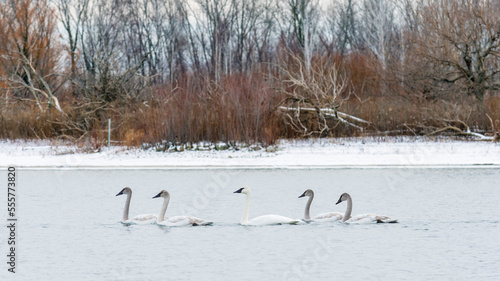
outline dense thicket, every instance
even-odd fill
[[[0,2],[0,138],[63,138],[88,141],[97,147],[104,143],[108,118],[112,119],[113,139],[132,145],[146,143],[240,142],[269,144],[280,138],[312,136],[348,136],[364,134],[417,134],[487,132],[498,130],[500,125],[500,98],[496,93],[499,86],[500,2],[493,0],[330,0],[138,0],[116,1],[94,0],[9,0]]]

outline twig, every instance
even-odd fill
[[[336,111],[337,115],[335,115],[335,111],[331,109],[327,108],[321,108],[320,111],[324,113],[326,115],[334,118],[337,119],[343,123],[349,125],[358,129],[362,131],[364,130],[364,128],[360,126],[348,121],[343,118],[351,119],[351,120],[365,124],[371,124],[371,123],[367,121],[362,119],[342,112]],[[282,110],[291,111],[297,111],[297,108],[281,106],[277,107]],[[316,109],[312,108],[300,108],[299,111],[300,113],[300,110],[309,111],[317,111]]]

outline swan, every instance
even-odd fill
[[[242,219],[240,223],[242,225],[263,225],[286,224],[297,224],[300,220],[295,220],[290,218],[278,215],[265,215],[257,217],[249,221],[248,219],[251,196],[251,189],[248,187],[243,187],[232,193],[239,193],[246,194],[246,205],[244,213]]]
[[[213,222],[208,221],[198,218],[190,216],[175,216],[170,218],[166,218],[165,215],[170,199],[170,195],[168,191],[162,190],[155,196],[152,198],[160,198],[160,197],[164,198],[164,202],[157,217],[156,224],[166,226],[201,226],[212,225]]]
[[[344,201],[347,201],[347,206],[345,214],[343,218],[342,217],[342,222],[355,223],[397,223],[397,219],[393,219],[389,217],[380,215],[368,214],[364,214],[351,217],[352,209],[352,200],[351,196],[347,193],[343,193],[340,197],[336,204],[336,205]]]
[[[125,224],[149,223],[153,223],[155,219],[156,221],[157,216],[153,214],[146,214],[138,215],[130,219],[129,218],[129,210],[132,194],[132,190],[128,187],[124,187],[119,193],[115,195],[118,196],[126,194],[127,196],[123,213],[123,217],[121,222]]]
[[[311,220],[314,221],[323,222],[332,221],[337,221],[342,219],[343,218],[343,214],[342,213],[334,212],[330,212],[328,213],[322,213],[316,216]],[[301,198],[307,196],[309,197],[305,208],[304,219],[306,221],[311,221],[310,212],[310,207],[314,197],[314,193],[312,189],[307,189],[302,195],[297,198]]]

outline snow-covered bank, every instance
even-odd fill
[[[476,142],[441,140],[428,140],[420,138],[392,138],[381,140],[368,138],[368,139],[326,139],[311,141],[281,141],[275,152],[268,152],[263,149],[259,150],[241,149],[242,150],[163,152],[158,152],[152,149],[128,149],[121,147],[112,147],[109,152],[105,147],[102,152],[94,153],[82,153],[76,146],[66,145],[52,146],[50,142],[36,141],[20,142],[0,141],[0,167],[4,168],[10,165],[18,167],[41,168],[88,168],[111,167],[122,168],[131,167],[185,168],[194,167],[238,167],[273,168],[308,168],[362,166],[449,166],[476,165],[500,165],[500,144],[488,142]]]

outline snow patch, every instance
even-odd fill
[[[500,144],[481,141],[460,141],[445,139],[430,139],[418,137],[393,137],[389,138],[347,138],[304,140],[283,140],[270,149],[257,149],[251,146],[238,149],[212,149],[205,151],[185,150],[181,152],[156,151],[155,149],[129,148],[121,146],[112,146],[110,151],[103,147],[101,152],[87,152],[77,146],[46,141],[0,141],[0,164],[2,168],[12,165],[17,167],[38,168],[101,168],[105,167],[126,168],[142,167],[147,168],[186,168],[219,167],[288,168],[306,168],[368,166],[449,166],[476,165],[500,165]]]

